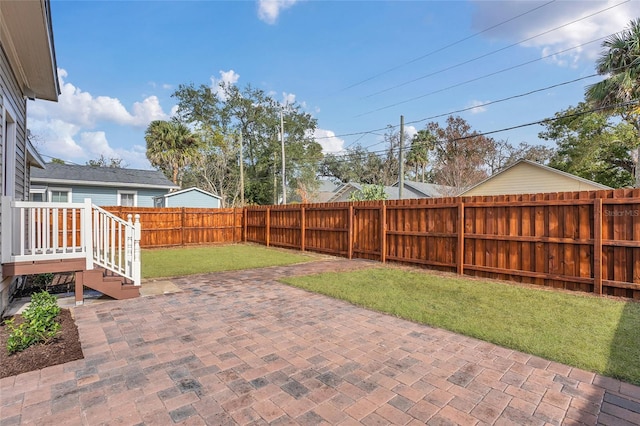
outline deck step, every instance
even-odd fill
[[[79,291],[81,291],[81,286],[85,286],[100,292],[115,299],[126,299],[135,298],[140,296],[139,287],[131,284],[123,277],[106,273],[104,268],[96,268],[96,269],[84,271],[76,273],[76,301],[78,302]]]

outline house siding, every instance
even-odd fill
[[[165,197],[165,207],[182,207],[205,208],[220,208],[220,200],[198,191],[189,191],[184,193],[172,195]]]
[[[522,194],[535,193],[562,192],[576,191],[599,190],[603,187],[590,184],[588,182],[543,169],[524,162],[513,167],[464,193],[463,196],[488,195]]]
[[[153,197],[160,196],[166,194],[169,190],[157,189],[144,189],[107,187],[89,186],[67,186],[61,184],[58,186],[49,185],[50,188],[59,187],[70,188],[72,192],[72,202],[81,203],[87,198],[91,199],[93,204],[100,206],[117,206],[117,195],[119,190],[133,192],[137,192],[137,207],[153,207]]]
[[[15,190],[14,195],[15,199],[23,200],[27,191],[25,184],[26,172],[26,100],[14,75],[3,47],[0,45],[0,105],[3,111],[7,106],[16,115],[12,117],[16,124],[15,147],[15,165],[13,170],[8,172],[14,173]],[[4,313],[8,306],[14,278],[2,276],[0,280],[0,314]],[[0,186],[2,194],[4,195],[5,175],[4,177],[6,141],[4,139],[5,132],[3,120],[0,119]],[[2,249],[0,246],[0,257]]]

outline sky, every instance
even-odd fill
[[[180,84],[210,85],[215,88],[221,82],[258,88],[281,103],[295,101],[317,120],[316,138],[325,153],[338,153],[359,144],[373,151],[384,150],[383,135],[387,126],[399,126],[401,115],[410,136],[433,120],[443,125],[448,115],[462,116],[476,131],[513,143],[550,144],[537,138],[541,125],[521,126],[547,118],[583,100],[585,87],[602,79],[594,72],[603,39],[624,29],[632,19],[640,17],[640,0],[592,1],[567,0],[519,1],[331,1],[309,0],[208,1],[51,1],[56,56],[61,92],[57,103],[39,100],[28,101],[28,127],[34,136],[34,144],[47,162],[53,157],[78,165],[99,157],[120,158],[128,168],[149,169],[144,133],[150,121],[171,119],[177,101],[171,96]]]

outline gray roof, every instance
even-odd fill
[[[180,188],[166,178],[162,172],[157,170],[145,170],[118,168],[85,166],[81,165],[72,165],[53,163],[47,163],[44,169],[37,169],[33,168],[31,171],[31,182],[38,183],[76,185],[152,188],[177,189]]]
[[[428,197],[440,197],[449,196],[453,194],[457,194],[458,190],[455,188],[450,186],[427,183],[415,181],[405,180],[404,183],[406,189],[408,187],[420,192]],[[399,182],[393,185],[395,187],[399,187]]]

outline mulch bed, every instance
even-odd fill
[[[84,358],[79,339],[77,327],[69,309],[61,309],[57,319],[61,326],[59,333],[53,340],[45,344],[36,344],[20,352],[9,355],[6,348],[9,331],[3,321],[0,325],[0,378],[16,375]],[[16,326],[22,318],[17,314]]]

